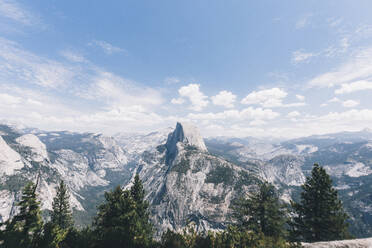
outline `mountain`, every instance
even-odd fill
[[[358,237],[372,236],[372,132],[368,130],[313,136],[284,141],[252,138],[234,138],[222,137],[203,139],[196,127],[187,123],[177,123],[176,127],[155,131],[148,134],[131,134],[123,132],[110,137],[100,134],[63,131],[52,132],[6,125],[0,125],[0,221],[6,220],[17,212],[16,202],[20,199],[20,191],[27,181],[40,177],[40,184],[37,190],[45,213],[51,210],[51,205],[57,183],[62,178],[71,190],[71,204],[77,224],[81,226],[90,223],[96,212],[96,206],[102,202],[104,192],[120,185],[127,188],[131,186],[131,181],[136,173],[140,175],[147,193],[146,198],[150,203],[151,216],[158,234],[169,228],[175,230],[181,229],[190,221],[194,222],[199,230],[220,229],[231,223],[231,206],[237,198],[248,195],[258,182],[265,180],[273,183],[279,191],[282,201],[299,200],[300,186],[308,175],[314,162],[324,166],[332,178],[347,211],[351,218],[351,231]]]
[[[87,133],[83,134],[68,132],[45,132],[34,130],[30,133],[25,134],[25,130],[19,130],[6,125],[0,125],[0,196],[0,220],[5,221],[18,210],[14,203],[20,198],[22,187],[30,180],[35,180],[40,175],[40,184],[37,190],[41,200],[43,210],[47,211],[52,209],[52,201],[55,194],[55,189],[60,179],[65,181],[71,192],[71,205],[78,223],[85,224],[90,222],[89,216],[93,216],[96,211],[96,206],[102,199],[103,193],[118,184],[129,181],[133,168],[129,166],[126,152],[117,143],[113,138],[97,134]]]
[[[209,154],[205,144],[197,128],[187,123],[177,123],[176,128],[162,130],[145,135],[128,135],[118,134],[115,138],[93,133],[75,133],[66,131],[46,132],[35,129],[20,130],[6,125],[0,125],[0,172],[0,196],[0,213],[3,222],[18,211],[15,202],[19,199],[21,189],[29,179],[34,180],[40,175],[41,181],[38,190],[44,212],[49,211],[58,181],[63,178],[71,192],[71,202],[77,222],[80,226],[89,223],[103,197],[103,192],[111,189],[117,185],[130,186],[130,179],[138,172],[143,181],[151,207],[152,217],[159,234],[167,228],[177,230],[182,228],[190,221],[194,221],[200,230],[217,229],[222,228],[231,221],[231,203],[258,181],[251,171],[247,170],[216,156]]]
[[[333,183],[337,189],[347,211],[351,218],[351,230],[357,237],[367,237],[372,236],[372,132],[367,129],[357,132],[346,132],[312,136],[279,142],[256,140],[252,141],[251,138],[236,140],[236,138],[212,139],[207,139],[206,143],[209,151],[230,160],[243,167],[258,165],[258,172],[261,177],[277,186],[281,193],[283,200],[298,199],[301,190],[299,186],[305,181],[305,177],[309,175],[314,163],[318,163],[323,166],[331,176]]]
[[[182,228],[191,220],[195,223],[198,230],[221,229],[231,222],[231,206],[235,200],[251,189],[258,181],[251,171],[235,165],[219,157],[209,154],[197,128],[189,124],[177,123],[176,129],[169,135],[166,143],[144,153],[139,163],[138,172],[144,184],[147,193],[147,199],[150,203],[153,221],[157,230],[162,231],[167,229],[178,230]]]

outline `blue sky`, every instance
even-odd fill
[[[0,0],[0,120],[43,129],[102,132],[108,134],[119,132],[146,132],[173,125],[178,121],[189,121],[199,126],[204,136],[257,136],[294,137],[347,130],[352,131],[372,127],[372,30],[371,1],[218,1],[54,1],[36,0],[30,1]]]

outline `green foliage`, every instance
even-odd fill
[[[251,194],[249,198],[241,199],[238,203],[235,209],[235,215],[239,228],[243,230],[251,230],[257,234],[262,234],[275,240],[283,238],[285,234],[284,230],[285,218],[285,213],[279,201],[279,197],[273,185],[267,182],[263,182],[259,187],[259,190]]]
[[[53,210],[51,214],[51,222],[55,225],[59,227],[61,229],[67,229],[72,227],[73,226],[73,222],[71,210],[69,202],[69,195],[67,187],[64,182],[65,181],[61,180],[59,185],[57,188],[56,196],[55,197],[52,204]]]
[[[339,240],[349,238],[348,225],[347,221],[348,216],[343,209],[342,203],[338,198],[338,193],[332,186],[332,181],[324,168],[315,163],[311,175],[302,186],[303,191],[301,194],[301,199],[300,203],[292,202],[292,206],[296,215],[291,224],[291,236],[293,240],[298,240],[310,242],[321,241]]]
[[[161,238],[161,248],[186,248],[186,242],[183,235],[179,233],[174,232],[168,229],[166,232],[164,232]]]
[[[209,232],[206,234],[197,233],[193,227],[188,227],[182,231],[184,233],[177,233],[169,230],[163,234],[160,244],[160,248],[249,248],[294,248],[295,245],[287,242],[283,239],[275,239],[271,237],[264,236],[263,234],[256,234],[250,231],[245,230],[241,230],[238,228],[230,225],[226,230],[218,232]]]
[[[2,247],[15,247],[34,248],[38,247],[41,239],[42,228],[43,226],[43,222],[41,217],[40,204],[37,200],[36,193],[36,187],[38,186],[31,182],[26,185],[22,193],[22,198],[18,205],[20,208],[20,212],[12,220],[8,220],[5,224],[5,230],[1,232],[0,236],[0,240],[2,243]]]
[[[172,169],[170,170],[173,171],[180,173],[185,174],[187,173],[187,172],[190,168],[190,161],[187,159],[182,158],[180,162],[177,164],[173,165]]]
[[[223,183],[227,185],[229,185],[233,183],[234,177],[233,169],[227,166],[220,165],[216,167],[208,173],[205,182],[207,183],[211,183],[216,184]]]
[[[40,247],[45,248],[61,248],[63,247],[62,242],[65,240],[69,230],[60,228],[59,226],[50,222],[44,225],[44,234],[41,243]]]
[[[98,213],[93,225],[94,230],[94,234],[97,240],[97,247],[126,247],[130,248],[135,247],[149,247],[152,242],[152,227],[149,222],[147,210],[148,206],[148,203],[144,201],[144,192],[142,186],[142,184],[137,174],[134,184],[130,190],[124,190],[118,186],[111,192],[105,193],[105,198],[106,202],[99,206]]]
[[[78,230],[74,228],[69,229],[69,230],[63,242],[63,244],[61,248],[90,248],[97,247],[95,243],[95,237],[93,231],[89,228],[91,227],[85,227],[84,229],[80,230]]]
[[[258,184],[260,181],[258,178],[252,175],[245,171],[240,171],[238,174],[238,178],[236,183],[235,184],[234,189],[239,191],[243,191],[243,186]]]

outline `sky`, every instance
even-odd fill
[[[66,130],[82,132],[98,132],[110,135],[117,133],[148,132],[175,125],[177,121],[194,123],[205,137],[217,136],[290,138],[343,131],[355,131],[372,127],[372,14],[372,1],[362,0],[295,1],[197,0],[180,1],[176,0],[152,1],[130,0],[114,1],[0,0],[0,121],[47,130]]]

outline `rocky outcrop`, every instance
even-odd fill
[[[144,153],[138,171],[147,193],[147,199],[150,203],[153,222],[159,235],[168,228],[172,230],[181,230],[188,222],[194,222],[198,230],[202,231],[223,228],[232,221],[231,216],[231,206],[234,200],[248,192],[258,180],[246,170],[208,153],[202,138],[195,127],[178,123],[175,129],[169,136],[166,144],[162,145],[150,152]]]
[[[367,238],[365,239],[343,240],[339,241],[322,242],[310,243],[304,243],[302,244],[304,248],[371,248],[372,246],[372,238]]]

